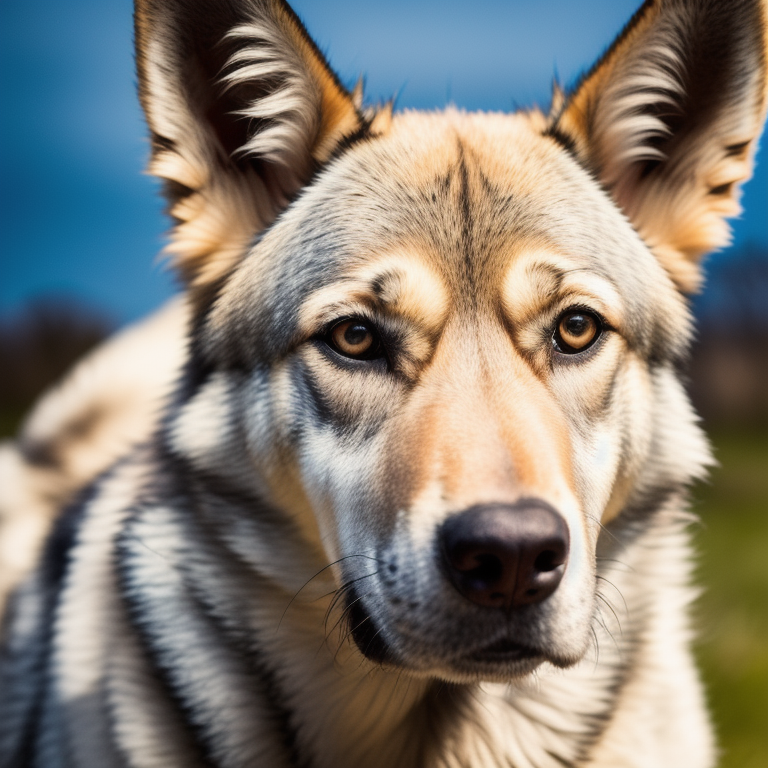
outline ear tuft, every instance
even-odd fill
[[[370,133],[375,136],[384,135],[390,131],[393,118],[394,102],[390,100],[384,104],[376,108],[372,107],[365,110],[364,114],[369,126]]]
[[[298,188],[312,172],[315,164],[321,164],[327,160],[336,144],[359,127],[360,118],[352,95],[344,91],[308,40],[302,40],[290,14],[279,6],[276,18],[258,19],[236,27],[225,36],[238,47],[225,65],[226,73],[221,79],[228,93],[243,89],[242,107],[235,113],[257,127],[237,150],[239,154],[277,163],[288,172],[297,176],[293,184]],[[249,93],[255,86],[263,90],[267,84],[273,84],[267,93]]]
[[[356,83],[351,93],[351,98],[355,108],[359,111],[363,109],[364,97],[364,89],[365,83],[363,77],[360,77]]]
[[[699,258],[708,252],[729,243],[730,232],[726,219],[739,213],[739,186],[751,176],[754,156],[766,109],[766,3],[760,0],[647,0],[611,48],[553,114],[547,131],[566,139],[582,162],[596,175],[684,291],[694,291],[700,284]]]

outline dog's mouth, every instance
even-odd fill
[[[473,651],[464,658],[472,662],[498,664],[542,658],[542,653],[532,648],[514,642],[508,639],[502,639]]]
[[[515,668],[519,663],[528,668],[532,662],[534,667],[546,658],[542,651],[506,638],[502,638],[489,644],[474,648],[466,653],[460,653],[453,661],[461,669],[471,667],[488,671]],[[389,647],[370,615],[366,611],[360,599],[351,591],[348,597],[347,614],[351,636],[361,653],[371,661],[381,664],[396,663],[395,655]]]

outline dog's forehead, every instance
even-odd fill
[[[405,303],[416,304],[427,297],[434,308],[500,300],[514,310],[519,276],[537,274],[537,267],[584,276],[587,281],[601,280],[610,296],[621,304],[620,312],[636,325],[636,335],[648,336],[659,306],[677,302],[669,278],[607,194],[561,145],[544,133],[542,119],[527,115],[469,114],[451,110],[441,113],[406,113],[395,116],[389,134],[358,142],[327,167],[262,238],[228,288],[231,296],[259,290],[247,303],[260,306],[260,327],[280,328],[286,339],[295,338],[300,317],[307,318],[307,305],[333,304],[333,285],[344,291],[351,281],[359,292],[361,274],[367,275],[368,291],[381,290],[383,278],[395,276],[394,284],[411,288]]]
[[[555,141],[543,134],[539,121],[527,115],[468,114],[450,111],[441,114],[407,113],[394,117],[391,133],[357,144],[321,175],[272,232],[276,241],[291,241],[279,250],[303,261],[310,284],[332,281],[356,269],[362,260],[378,259],[381,253],[400,249],[421,255],[460,295],[466,291],[466,280],[499,284],[500,274],[527,248],[540,246],[565,254],[624,289],[629,296],[637,293],[638,260],[649,263],[655,278],[663,274],[628,222],[591,176]]]

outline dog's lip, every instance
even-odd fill
[[[495,663],[528,660],[543,657],[542,652],[528,646],[523,645],[507,638],[503,638],[492,643],[476,649],[465,656],[466,659],[476,662],[490,662]]]

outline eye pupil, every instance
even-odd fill
[[[363,345],[367,339],[371,334],[370,330],[364,325],[358,323],[356,324],[350,324],[344,332],[344,339],[349,345],[354,347]]]
[[[583,335],[588,332],[591,322],[584,315],[578,314],[574,314],[567,317],[564,324],[566,329],[569,334],[577,337]]]

